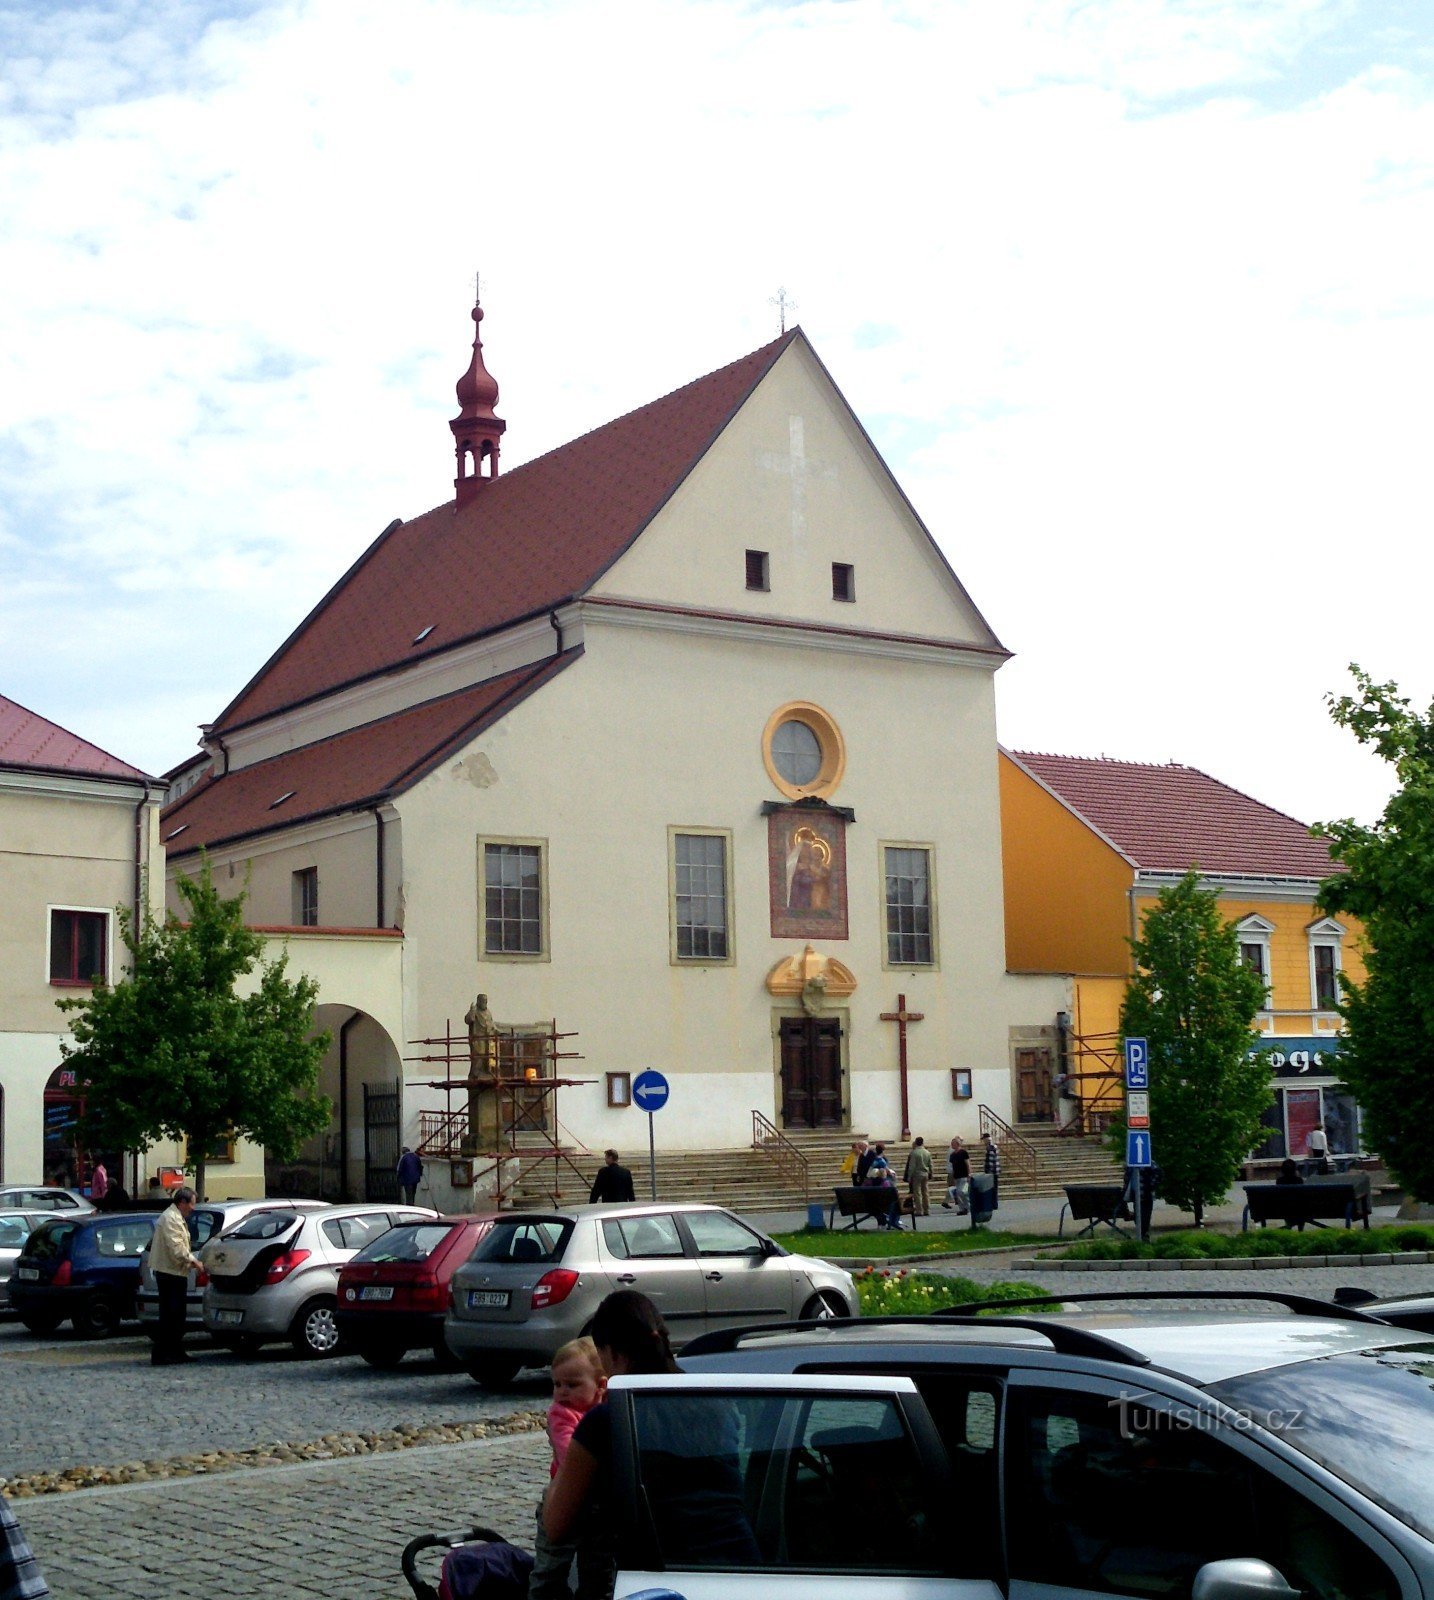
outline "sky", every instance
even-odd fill
[[[1011,748],[1192,764],[1304,820],[1378,814],[1390,775],[1330,721],[1324,696],[1346,691],[1351,660],[1425,704],[1431,696],[1429,487],[1434,329],[1434,34],[1415,0],[297,0],[0,3],[0,692],[153,773],[168,769],[386,523],[451,498],[453,386],[467,363],[474,268],[482,268],[485,354],[502,390],[505,470],[763,344],[776,334],[778,288],[991,625],[1015,655],[997,676],[1000,735]]]

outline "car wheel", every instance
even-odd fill
[[[29,1332],[42,1336],[48,1336],[55,1333],[63,1319],[59,1316],[48,1312],[32,1311],[20,1314],[20,1320]]]
[[[72,1316],[72,1324],[79,1337],[95,1339],[111,1337],[118,1329],[120,1320],[120,1308],[108,1295],[96,1294],[83,1304]]]
[[[400,1345],[376,1344],[359,1347],[358,1353],[363,1361],[374,1368],[389,1369],[396,1367],[403,1359],[407,1352],[405,1347]]]
[[[244,1358],[253,1357],[261,1347],[261,1341],[254,1335],[230,1335],[217,1340],[227,1351]]]
[[[510,1384],[520,1368],[520,1361],[505,1357],[487,1357],[466,1363],[466,1369],[470,1377],[483,1386],[492,1389],[504,1389]]]
[[[843,1319],[849,1317],[849,1312],[844,1303],[837,1297],[823,1291],[811,1297],[801,1311],[801,1320],[825,1321]]]
[[[338,1354],[343,1342],[334,1314],[336,1302],[332,1296],[315,1298],[303,1307],[296,1318],[291,1333],[293,1345],[300,1355],[312,1359],[325,1359]]]

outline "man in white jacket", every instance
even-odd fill
[[[182,1345],[185,1330],[188,1275],[191,1269],[200,1269],[201,1263],[192,1251],[188,1220],[195,1208],[196,1196],[193,1188],[182,1186],[174,1191],[172,1203],[159,1217],[150,1249],[150,1267],[155,1279],[158,1301],[158,1326],[151,1353],[152,1364],[159,1366],[190,1360]]]

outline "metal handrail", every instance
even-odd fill
[[[1038,1152],[1032,1144],[1017,1133],[1008,1123],[984,1103],[978,1106],[981,1135],[990,1135],[999,1152],[1003,1177],[1023,1176],[1035,1181],[1040,1166]]]
[[[800,1186],[805,1202],[810,1200],[809,1162],[805,1154],[777,1128],[771,1120],[754,1107],[752,1111],[752,1148],[775,1159],[782,1174],[794,1178]]]

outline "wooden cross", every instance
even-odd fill
[[[907,1025],[924,1019],[924,1014],[906,1010],[906,995],[898,994],[898,1010],[880,1014],[880,1020],[897,1023],[898,1034],[900,1091],[902,1128],[901,1136],[904,1141],[911,1136],[909,1113],[907,1039]]]

